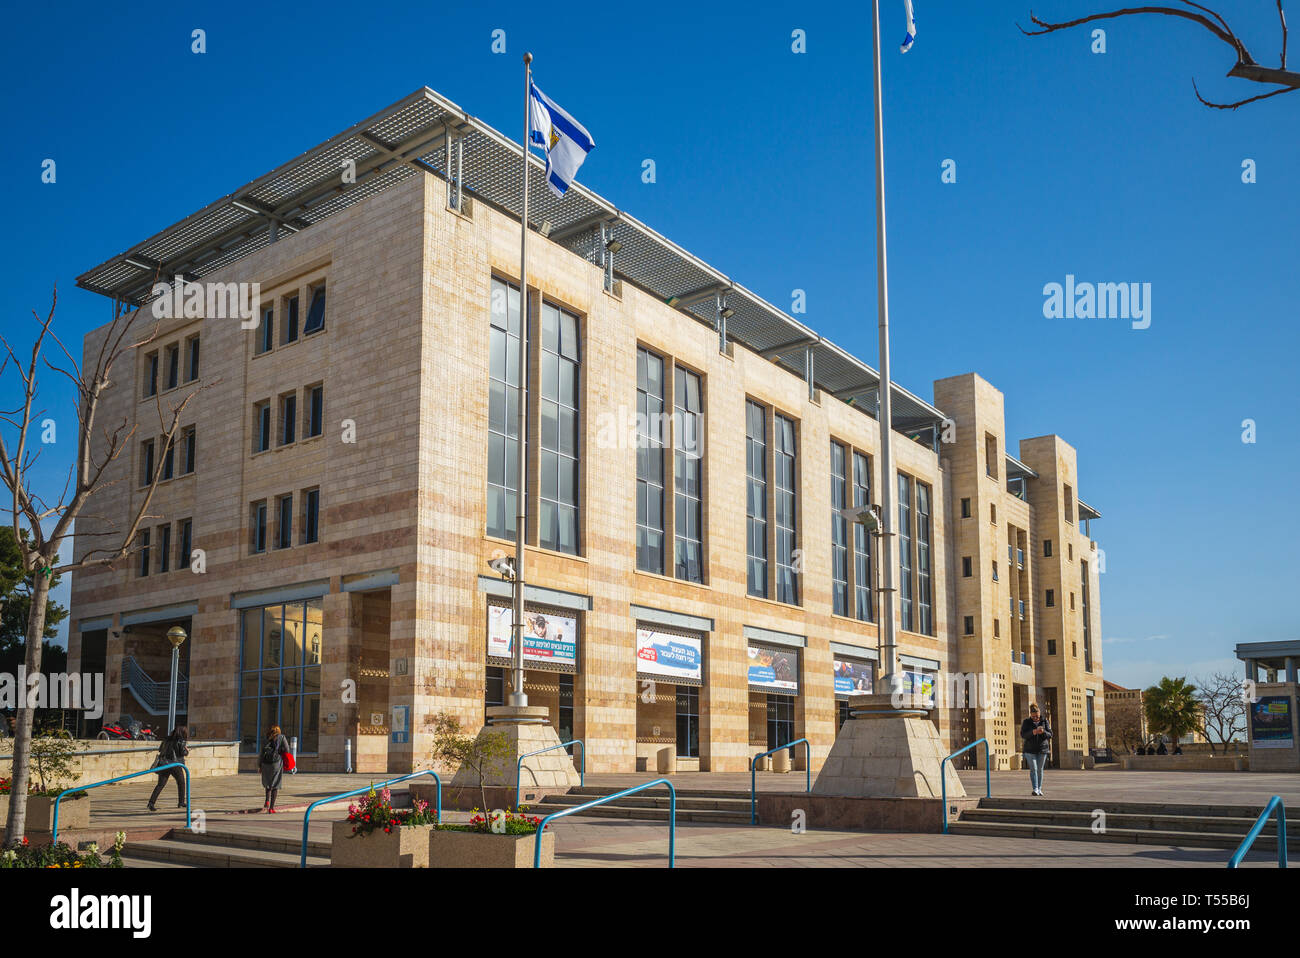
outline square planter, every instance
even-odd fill
[[[429,868],[429,834],[433,831],[434,825],[403,826],[388,834],[381,829],[362,835],[353,835],[353,823],[342,821],[333,823],[331,850],[331,866],[359,868]]]
[[[533,868],[537,834],[521,835],[508,835],[442,830],[433,830],[429,836],[428,860],[430,867],[447,868]],[[542,836],[541,867],[554,867],[555,836],[553,832],[544,832]]]
[[[60,831],[90,828],[90,795],[84,795],[77,798],[65,798],[59,803]],[[35,834],[42,833],[47,835],[52,832],[54,797],[29,796],[27,804],[26,831]],[[0,799],[0,821],[7,819],[10,795],[2,795]]]

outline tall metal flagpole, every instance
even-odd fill
[[[525,69],[522,211],[521,221],[520,298],[520,341],[518,363],[517,427],[518,433],[516,466],[518,487],[515,546],[515,567],[512,616],[512,691],[508,699],[510,706],[527,706],[528,702],[524,687],[523,653],[524,627],[524,588],[526,509],[526,455],[528,324],[529,317],[527,259],[529,175],[531,125],[530,108],[531,67],[532,55],[527,51],[523,58]]]
[[[880,621],[878,625],[879,658],[883,674],[881,691],[899,692],[899,685],[894,598],[893,528],[896,518],[893,507],[895,484],[892,456],[892,414],[888,318],[888,277],[887,273],[881,51],[879,0],[873,0],[874,56],[875,99],[874,103],[876,176],[877,248],[879,339],[879,403],[882,527],[881,546],[884,582],[881,594]]]

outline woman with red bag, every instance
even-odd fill
[[[264,810],[269,813],[276,813],[275,804],[277,793],[281,786],[283,772],[287,764],[293,761],[288,742],[279,726],[273,725],[268,731],[266,740],[260,756],[260,767],[263,787],[266,791]]]

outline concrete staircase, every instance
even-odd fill
[[[287,836],[267,836],[223,830],[210,830],[203,834],[195,834],[178,828],[164,838],[153,841],[129,842],[124,849],[123,860],[124,867],[180,867],[245,868],[250,867],[295,868],[300,866],[301,839]],[[328,867],[330,859],[330,841],[308,840],[308,867]]]
[[[746,791],[718,791],[699,789],[677,788],[677,821],[716,824],[750,824],[750,794]],[[657,788],[619,799],[614,802],[596,807],[580,814],[584,816],[664,822],[669,818],[669,796],[666,789]],[[528,806],[527,814],[543,816],[621,791],[614,787],[580,786],[563,795],[546,795],[540,803]]]
[[[995,797],[980,799],[978,807],[963,812],[958,820],[950,822],[950,832],[958,834],[1175,846],[1236,849],[1263,809],[1257,806],[1242,806],[1058,800],[1026,797],[1022,798]],[[1276,825],[1270,820],[1252,846],[1253,850],[1277,852]],[[1300,852],[1300,829],[1288,829],[1288,852]],[[1093,831],[1096,809],[1105,811],[1104,831]]]

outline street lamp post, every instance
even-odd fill
[[[187,633],[183,627],[176,625],[169,629],[166,635],[172,647],[168,717],[166,734],[170,734],[176,725],[176,714],[178,679],[179,656],[180,648],[187,638]]]

